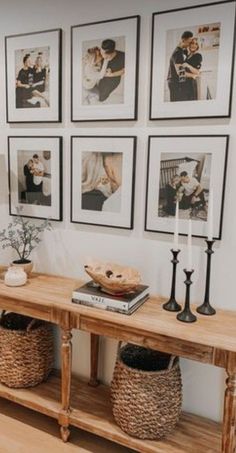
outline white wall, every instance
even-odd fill
[[[4,227],[9,220],[8,212],[7,167],[7,135],[62,135],[64,139],[64,219],[62,223],[55,223],[54,233],[46,233],[44,242],[40,246],[34,256],[37,270],[71,276],[83,277],[83,265],[86,255],[136,266],[142,273],[144,282],[150,285],[152,292],[169,296],[171,272],[170,257],[171,236],[144,232],[144,217],[147,140],[149,134],[231,134],[230,143],[222,241],[215,246],[216,252],[213,259],[211,297],[214,306],[234,309],[235,276],[234,263],[236,244],[236,211],[235,207],[236,180],[234,170],[236,163],[236,155],[235,151],[236,133],[234,127],[236,116],[234,101],[231,119],[223,119],[163,121],[148,121],[150,54],[151,24],[151,12],[186,6],[193,4],[208,3],[208,0],[126,0],[56,0],[42,0],[38,1],[26,0],[0,0],[0,85],[1,89],[0,120],[0,228]],[[141,14],[141,33],[139,95],[139,119],[135,122],[115,122],[70,124],[70,25],[108,19],[136,14]],[[69,219],[70,182],[69,177],[69,139],[71,134],[89,134],[98,135],[138,135],[135,213],[134,230],[130,232],[90,226],[70,224]],[[5,117],[5,85],[4,40],[5,35],[35,31],[59,27],[63,28],[63,124],[7,125]],[[221,417],[221,406],[223,395],[225,377],[222,370],[189,361],[183,359],[182,366],[184,385],[184,407],[188,410],[217,419]],[[196,238],[193,241],[193,255],[195,271],[192,289],[192,299],[197,302],[202,301],[204,289],[205,267],[204,241]],[[89,371],[89,338],[87,334],[75,332],[74,337],[74,354],[73,369],[82,375],[87,375]],[[115,358],[116,342],[102,339],[100,375],[107,381],[110,379]],[[182,264],[178,272],[177,296],[181,299],[184,295]],[[11,256],[9,252],[1,252],[1,263],[8,263]],[[183,264],[186,254],[186,238],[181,238]],[[236,86],[234,92],[236,97]]]

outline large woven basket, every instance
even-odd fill
[[[178,358],[152,350],[129,344],[123,347],[119,344],[116,363],[111,384],[111,399],[114,418],[121,429],[130,435],[142,439],[158,439],[163,437],[170,433],[175,427],[179,419],[181,413],[182,397],[182,390],[181,375]]]
[[[3,312],[0,319],[0,382],[10,387],[19,388],[33,387],[47,379],[53,367],[54,354],[52,325],[48,323],[34,320],[34,319],[13,313],[7,313]],[[18,330],[9,328],[12,324],[26,327]]]

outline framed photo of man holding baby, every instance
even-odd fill
[[[8,160],[9,194],[9,215],[16,215],[19,207],[21,210],[21,215],[25,217],[38,218],[42,218],[59,221],[62,220],[62,137],[56,136],[10,136],[8,139]]]
[[[178,136],[149,136],[149,142],[147,172],[146,203],[145,231],[173,233],[175,221],[176,207],[178,202],[179,233],[184,235],[188,234],[188,220],[191,219],[193,236],[207,237],[210,220],[213,224],[212,231],[214,239],[221,239],[222,232],[223,214],[229,135]]]
[[[137,118],[138,61],[139,53],[139,38],[140,16],[135,16],[80,25],[71,27],[71,121],[133,120]]]
[[[133,229],[134,190],[135,182],[136,142],[136,137],[132,136],[71,136],[71,222],[128,229]]]
[[[203,5],[187,7],[168,11],[163,11],[153,14],[152,29],[152,44],[150,106],[150,119],[200,118],[227,117],[231,116],[232,82],[234,59],[235,37],[235,1],[226,1]]]
[[[9,36],[5,38],[6,65],[7,123],[57,122],[61,122],[61,29],[50,30]]]

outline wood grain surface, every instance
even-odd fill
[[[173,434],[169,435],[166,440],[156,441],[141,440],[132,438],[123,432],[116,424],[113,418],[110,401],[110,390],[108,386],[102,385],[95,388],[90,386],[85,382],[73,376],[71,390],[71,411],[69,417],[70,424],[77,427],[143,453],[219,453],[221,442],[221,426],[213,421],[191,414],[182,414],[180,422]],[[37,411],[55,418],[59,415],[60,409],[60,399],[61,385],[60,378],[56,373],[50,377],[48,381],[32,389],[9,389],[6,393],[6,387],[0,384],[0,395],[12,401],[20,403],[26,407]]]
[[[179,340],[184,340],[191,344],[206,346],[209,353],[211,348],[216,348],[223,350],[236,352],[236,312],[218,309],[216,315],[210,317],[199,315],[196,323],[190,324],[182,323],[176,320],[176,314],[162,310],[162,304],[165,299],[153,296],[148,299],[143,306],[130,316],[120,314],[74,304],[71,300],[72,291],[83,283],[79,280],[57,276],[40,274],[32,274],[32,275],[25,286],[13,288],[5,286],[3,281],[0,279],[0,306],[6,309],[14,309],[19,311],[26,310],[33,313],[39,317],[45,316],[51,319],[54,311],[56,317],[56,310],[69,311],[72,315],[72,321],[78,329],[84,326],[80,319],[94,319],[109,323],[113,326],[121,327],[125,330],[130,331],[131,329],[150,334],[156,334]]]
[[[13,288],[4,285],[3,279],[0,279],[0,309],[9,310],[53,322],[61,327],[62,335],[61,351],[62,355],[62,381],[53,377],[35,389],[25,390],[12,390],[0,385],[0,396],[17,402],[25,406],[57,419],[61,427],[62,440],[67,441],[70,433],[69,426],[71,424],[144,453],[180,453],[188,452],[205,453],[209,452],[235,453],[236,444],[235,435],[236,409],[236,312],[218,309],[216,315],[209,317],[197,314],[198,319],[196,323],[190,324],[182,323],[176,320],[176,314],[165,311],[162,307],[165,299],[159,296],[152,296],[133,314],[129,316],[79,305],[73,304],[71,300],[72,291],[83,283],[79,280],[58,276],[39,274],[32,274],[25,286]],[[184,414],[177,430],[168,440],[155,443],[134,439],[121,432],[113,421],[109,404],[108,388],[101,386],[94,388],[71,381],[71,334],[74,327],[91,333],[91,383],[96,384],[97,380],[99,335],[109,336],[116,339],[127,341],[190,359],[215,365],[226,369],[228,376],[225,393],[222,444],[220,449],[220,427],[215,423],[194,415]],[[197,306],[193,306],[194,312]]]
[[[66,445],[61,441],[56,420],[50,418],[41,414],[22,407],[6,400],[0,399],[0,405],[1,409],[0,418],[0,453],[92,453],[134,453],[134,451],[125,447],[120,446],[116,444],[84,431],[72,427],[71,433],[70,442]]]

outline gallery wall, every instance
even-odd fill
[[[148,121],[151,41],[151,18],[152,12],[193,5],[208,3],[208,1],[178,0],[121,0],[117,2],[113,0],[66,0],[42,0],[38,2],[22,0],[20,8],[17,0],[1,0],[0,31],[0,85],[1,89],[0,120],[0,228],[4,228],[10,219],[8,211],[7,160],[7,135],[63,135],[63,181],[64,221],[55,223],[52,232],[45,233],[44,240],[33,256],[36,270],[81,278],[84,277],[83,265],[88,258],[108,260],[137,267],[141,272],[144,282],[150,286],[151,292],[169,296],[171,275],[170,252],[172,235],[144,232],[145,191],[148,135],[229,134],[230,140],[222,240],[216,244],[212,268],[211,300],[214,306],[232,309],[236,308],[234,295],[235,291],[236,211],[235,207],[236,187],[235,169],[236,165],[235,146],[236,142],[235,119],[236,82],[234,77],[234,96],[232,104],[232,114],[230,119],[205,119]],[[128,16],[137,14],[141,16],[139,85],[138,120],[126,122],[70,123],[70,25]],[[135,196],[134,227],[133,231],[117,230],[110,228],[70,224],[70,135],[137,135],[136,187]],[[31,32],[59,27],[63,28],[63,43],[62,124],[7,124],[5,108],[5,76],[4,35]],[[184,409],[219,420],[222,416],[220,409],[223,396],[225,375],[222,370],[182,359],[182,367],[184,386]],[[202,239],[193,238],[193,262],[195,270],[193,275],[192,300],[196,302],[202,301],[204,293],[205,265],[205,244]],[[86,377],[89,372],[89,334],[75,332],[73,340],[73,370]],[[106,381],[110,380],[115,360],[116,342],[103,338],[101,343],[100,362],[100,377]],[[177,277],[177,295],[180,300],[184,297],[184,275],[182,270],[186,264],[187,255],[186,238],[181,236],[181,260]],[[13,256],[9,251],[1,251],[1,263],[7,264]]]

